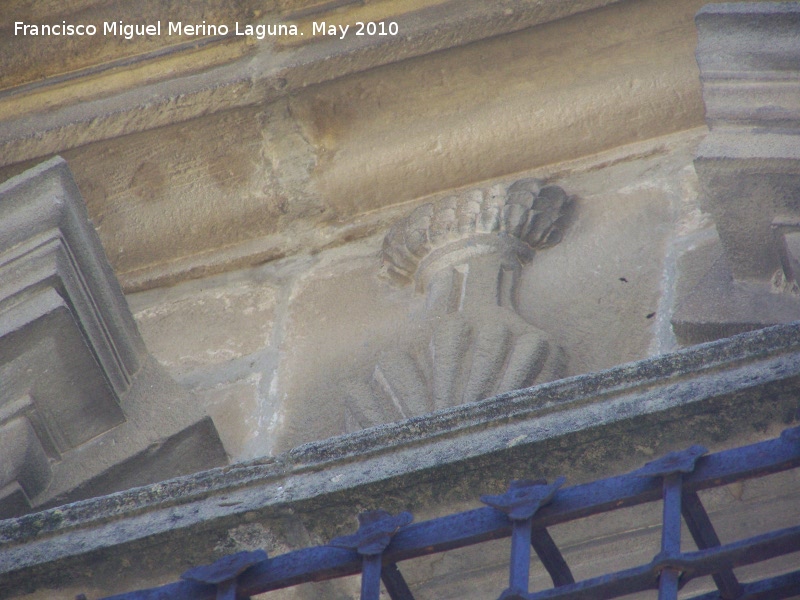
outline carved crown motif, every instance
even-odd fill
[[[382,252],[385,274],[397,281],[407,283],[412,280],[422,260],[433,251],[448,245],[477,235],[496,234],[510,236],[524,243],[530,249],[539,249],[558,243],[571,199],[561,187],[552,185],[542,186],[537,179],[523,179],[517,181],[505,190],[500,186],[468,191],[460,195],[450,196],[418,207],[407,217],[396,223],[385,237]]]

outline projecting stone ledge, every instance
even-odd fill
[[[567,379],[300,447],[274,458],[233,465],[0,523],[0,575],[6,585],[0,597],[12,597],[31,587],[66,589],[84,591],[95,585],[95,597],[144,586],[131,573],[144,569],[149,581],[175,579],[188,565],[209,563],[223,555],[246,548],[236,541],[242,528],[261,533],[257,544],[286,549],[332,539],[361,509],[381,507],[393,513],[412,508],[419,515],[474,498],[477,492],[504,489],[510,479],[567,476],[569,482],[632,470],[658,455],[702,441],[713,450],[772,436],[796,418],[800,385],[800,323],[771,328],[592,374]]]
[[[695,164],[705,209],[714,217],[722,255],[709,262],[707,249],[702,249],[683,259],[686,270],[703,269],[706,273],[692,289],[679,293],[674,323],[677,338],[684,343],[695,343],[773,324],[800,319],[800,267],[796,235],[800,228],[800,71],[800,2],[707,5],[697,14],[698,38],[697,56],[710,132],[698,150]]]
[[[147,352],[97,236],[88,219],[80,194],[65,162],[58,157],[0,185],[0,409],[0,517],[16,515],[41,507],[138,485],[226,463],[225,453],[211,421],[191,410],[192,399],[164,373]]]

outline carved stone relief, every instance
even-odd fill
[[[464,193],[421,206],[391,228],[383,245],[384,276],[397,283],[414,285],[417,292],[424,295],[418,334],[380,353],[369,381],[350,381],[345,425],[351,431],[477,400],[560,377],[566,364],[564,352],[547,333],[519,316],[516,303],[517,282],[522,266],[532,258],[534,251],[558,243],[572,201],[559,186],[541,186],[536,180],[526,179],[515,182],[507,190],[498,186]]]
[[[198,425],[196,417],[156,423],[142,421],[142,408],[158,419],[152,406],[131,406],[131,388],[145,381],[155,391],[164,389],[163,377],[150,369],[148,376],[141,373],[149,358],[125,300],[84,209],[80,194],[63,159],[54,159],[0,185],[0,517],[19,514],[56,498],[70,499],[79,487],[114,490],[112,471],[156,442],[163,447],[172,434],[186,435]],[[213,433],[199,462],[211,467],[224,461],[224,452]],[[152,471],[162,478],[177,474],[171,467]],[[104,448],[103,436],[113,431],[114,440]],[[152,451],[153,463],[160,462],[159,451]]]

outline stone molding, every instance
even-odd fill
[[[128,389],[132,375],[139,369],[145,348],[98,237],[91,225],[77,188],[64,159],[54,158],[0,185],[0,283],[0,307],[7,307],[45,283],[57,291],[76,315],[87,338],[117,397]]]
[[[697,15],[698,39],[697,57],[710,132],[698,149],[695,164],[704,208],[714,217],[722,253],[713,263],[701,266],[702,252],[686,258],[688,268],[708,272],[692,290],[679,299],[673,325],[680,342],[695,343],[800,318],[800,287],[798,280],[797,244],[790,242],[789,235],[800,230],[800,213],[796,204],[800,194],[800,64],[800,2],[757,3],[715,4],[704,7]]]
[[[695,19],[698,31],[698,45],[696,54],[703,90],[707,123],[712,130],[726,126],[757,127],[761,133],[780,132],[800,128],[800,45],[796,35],[800,22],[800,2],[760,2],[747,3],[709,4],[701,9]]]
[[[290,518],[305,520],[323,540],[338,534],[342,523],[364,507],[383,507],[390,510],[430,503],[432,482],[438,482],[444,502],[461,488],[472,502],[477,484],[487,491],[514,478],[550,476],[553,472],[581,478],[582,469],[593,474],[636,468],[657,454],[713,437],[717,448],[754,440],[754,423],[762,434],[771,427],[786,427],[795,412],[800,370],[800,326],[783,325],[589,374],[567,379],[419,417],[305,445],[275,457],[212,470],[7,521],[0,521],[0,574],[5,584],[0,597],[13,597],[30,591],[30,581],[40,586],[93,585],[114,589],[115,581],[146,553],[155,571],[177,575],[190,563],[201,564],[218,558],[210,541],[245,522],[258,522],[279,531]],[[94,570],[101,555],[108,579],[102,582]]]
[[[70,61],[62,76],[36,70],[58,40],[15,58],[21,47],[2,46],[0,54],[14,65],[34,64],[30,83],[0,91],[0,162],[7,177],[32,164],[23,162],[60,153],[70,161],[116,273],[126,294],[247,267],[372,236],[397,212],[396,204],[696,127],[702,123],[702,108],[692,55],[695,37],[691,20],[698,0],[680,0],[673,11],[663,11],[656,0],[637,0],[629,5],[612,0],[504,0],[498,4],[475,0],[314,3],[307,14],[276,14],[294,1],[267,6],[249,1],[241,3],[211,1],[206,10],[228,10],[224,17],[232,21],[239,12],[255,8],[264,22],[280,19],[353,21],[366,12],[399,22],[403,36],[337,39],[306,35],[299,45],[273,40],[192,39],[166,48],[123,42],[95,54],[82,47],[76,56],[58,49],[59,60],[89,59],[89,65]],[[79,9],[100,19],[120,8],[125,21],[180,13],[198,15],[199,8],[85,0],[59,4],[58,19],[70,19]],[[185,173],[198,191],[183,197],[157,171]],[[221,143],[225,129],[247,128],[234,144]],[[37,4],[37,18],[47,21],[55,8]],[[207,210],[196,210],[192,203],[203,196]],[[266,204],[274,217],[257,219]],[[28,1],[12,0],[12,6],[32,7]],[[441,87],[441,91],[426,99],[426,90]],[[14,36],[0,37],[14,45]]]
[[[112,3],[91,1],[62,3],[54,10],[43,7],[33,11],[23,2],[11,2],[0,25],[0,67],[0,81],[8,77],[7,85],[0,84],[0,121],[4,123],[0,136],[0,166],[41,157],[80,145],[191,119],[218,111],[271,102],[305,87],[399,61],[531,27],[619,2],[618,0],[509,0],[496,5],[477,0],[424,1],[398,10],[388,3],[363,13],[361,2],[312,2],[288,0],[269,8],[258,2],[211,2],[202,11],[183,6],[178,13],[140,1]],[[33,22],[93,22],[94,18],[132,23],[144,18],[153,21],[167,18],[198,22],[204,18],[233,26],[233,22],[294,23],[301,30],[310,29],[312,20],[352,24],[357,20],[399,21],[402,36],[348,36],[345,40],[309,35],[289,41],[264,39],[255,44],[242,36],[162,36],[170,42],[144,43],[135,39],[110,50],[108,44],[98,50],[89,36],[65,53],[56,36],[48,45],[34,49],[14,38],[14,20]],[[38,55],[45,64],[23,70]],[[125,68],[131,76],[119,78],[118,69]],[[30,136],[32,122],[39,135]],[[61,73],[50,65],[63,65]]]
[[[706,119],[711,131],[700,147],[695,163],[707,206],[715,218],[723,247],[737,281],[775,282],[781,288],[783,278],[792,277],[785,267],[786,249],[782,231],[777,231],[792,213],[800,190],[800,143],[796,140],[800,126],[800,36],[800,2],[709,5],[699,12],[696,19],[699,37],[697,56],[706,108]]]
[[[89,225],[88,218],[65,162],[57,157],[0,186],[0,378],[4,382],[0,391],[0,446],[6,466],[0,484],[14,497],[23,496],[28,502],[44,491],[52,476],[49,460],[60,460],[62,455],[125,421],[121,403],[144,356],[145,349],[118,285],[106,260],[99,239]],[[1,503],[21,504],[7,494]]]
[[[128,423],[129,415],[137,415],[138,407],[130,406],[129,393],[149,357],[121,290],[89,219],[79,192],[64,159],[55,158],[0,185],[0,382],[0,516],[20,513],[82,487],[97,485],[98,478],[141,452],[143,439],[121,445],[113,454],[94,443],[109,432],[141,427],[144,423]],[[151,423],[152,431],[163,436],[162,443],[189,423],[182,423],[177,430]],[[220,464],[217,456],[205,465]],[[167,469],[158,478],[171,474]],[[146,377],[152,385],[158,380]]]

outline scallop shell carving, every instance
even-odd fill
[[[566,364],[565,353],[547,334],[516,313],[515,294],[521,260],[532,257],[534,251],[558,243],[572,201],[560,186],[541,186],[537,180],[523,179],[504,190],[497,186],[446,198],[419,207],[393,226],[386,236],[383,247],[384,274],[401,283],[416,282],[418,290],[426,293],[425,313],[419,323],[422,336],[401,342],[379,354],[369,379],[347,381],[346,429],[352,431],[478,400],[560,377]]]
[[[450,315],[434,327],[427,344],[411,350],[394,349],[386,350],[379,356],[370,381],[366,383],[352,383],[347,404],[347,431],[353,431],[381,423],[391,422],[482,399],[560,377],[565,366],[566,358],[562,349],[551,341],[548,334],[526,322],[510,311],[503,311],[509,313],[496,320],[476,325],[460,314]]]

